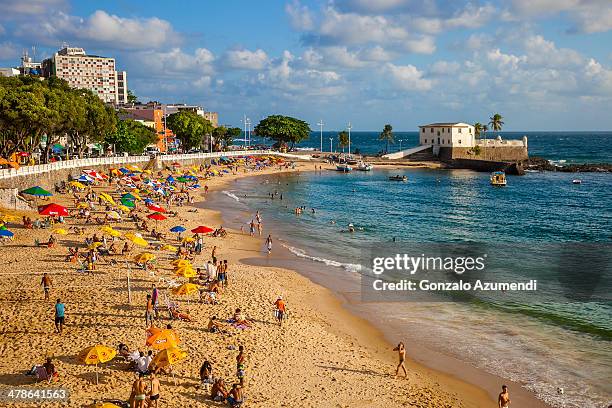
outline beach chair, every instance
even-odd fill
[[[53,378],[53,376],[49,376],[46,369],[42,366],[37,366],[35,370],[36,377],[36,381],[38,382],[45,381],[49,384],[50,384]]]

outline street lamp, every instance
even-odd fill
[[[350,122],[349,120],[348,127],[348,150],[349,158],[351,155],[351,131],[352,127]]]
[[[250,148],[251,142],[251,130],[250,128],[251,122],[249,118],[246,118],[246,123],[248,135],[248,148]]]
[[[399,141],[399,151],[400,151],[403,149],[401,148],[403,140],[401,139],[397,140]]]
[[[330,137],[329,139],[330,141],[330,153],[333,153],[333,138]]]
[[[322,119],[316,124],[320,126],[320,152],[322,153],[323,146],[322,135],[324,123]]]

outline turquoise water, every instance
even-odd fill
[[[535,132],[531,131],[519,132],[509,132],[503,131],[499,133],[504,139],[522,139],[523,135],[527,135],[530,155],[543,157],[556,162],[567,163],[612,163],[612,150],[609,146],[612,142],[612,132]],[[351,135],[351,151],[356,149],[365,154],[375,154],[385,149],[385,144],[377,139],[380,132],[354,131]],[[418,145],[418,132],[394,132],[395,143],[390,145],[389,151],[395,151]],[[337,131],[324,131],[323,136],[323,152],[329,152],[331,137],[334,150],[341,151],[337,144]],[[320,132],[312,132],[309,139],[299,144],[298,147],[307,147],[319,149],[320,145]],[[487,138],[493,138],[497,136],[492,132],[487,132]]]
[[[393,242],[443,242],[447,243],[490,242],[508,244],[508,261],[528,264],[535,261],[539,246],[579,242],[610,244],[612,236],[612,175],[596,173],[580,174],[582,185],[571,184],[575,174],[549,173],[530,173],[525,176],[508,176],[507,188],[490,187],[487,174],[461,170],[443,171],[412,169],[408,170],[379,170],[346,174],[331,171],[315,172],[239,180],[224,196],[224,206],[248,214],[260,210],[263,215],[265,227],[294,254],[319,264],[331,274],[357,279],[364,246]],[[549,290],[545,301],[510,302],[493,299],[475,299],[469,302],[436,304],[434,315],[431,304],[394,304],[396,323],[420,341],[424,338],[434,348],[454,355],[482,368],[519,382],[552,405],[581,408],[605,406],[612,392],[608,381],[612,376],[612,310],[610,281],[603,281],[599,288],[606,294],[593,302],[571,302],[559,291]],[[407,174],[408,182],[389,182],[388,175]],[[358,227],[355,234],[343,232],[349,222]],[[501,352],[507,360],[501,373],[497,364]],[[526,244],[536,252],[520,251],[514,244]],[[307,209],[297,217],[292,210],[300,205]],[[555,393],[558,386],[565,388],[565,395]],[[279,192],[274,201],[269,198],[270,192]],[[580,260],[574,278],[580,279]],[[245,214],[243,222],[248,223],[252,217]]]

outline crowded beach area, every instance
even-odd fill
[[[389,343],[366,322],[348,313],[333,294],[292,270],[244,265],[239,259],[267,255],[274,250],[274,232],[266,229],[265,216],[253,214],[258,230],[232,230],[222,226],[221,214],[206,208],[207,195],[241,177],[312,170],[312,164],[290,163],[274,156],[250,157],[186,164],[175,162],[158,171],[129,165],[108,170],[96,169],[77,170],[67,179],[49,186],[34,184],[20,193],[37,211],[2,210],[0,261],[3,284],[0,289],[0,375],[4,406],[60,406],[83,407],[177,407],[204,406],[302,407],[401,406],[439,408],[485,406],[496,403],[482,390],[404,359],[404,349]],[[6,397],[11,389],[32,390],[28,395]],[[60,391],[43,398],[40,393],[48,390]]]

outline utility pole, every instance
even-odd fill
[[[246,122],[248,135],[248,145],[249,149],[251,145],[251,130],[250,125],[251,127],[251,122],[249,118],[246,118]]]
[[[330,137],[329,139],[330,141],[330,153],[333,153],[333,138]]]
[[[349,158],[351,155],[351,131],[352,127],[350,122],[349,120],[348,127],[348,150]]]
[[[323,134],[323,129],[324,123],[322,119],[316,124],[320,126],[320,151],[322,154],[323,150],[323,142],[322,138]]]

